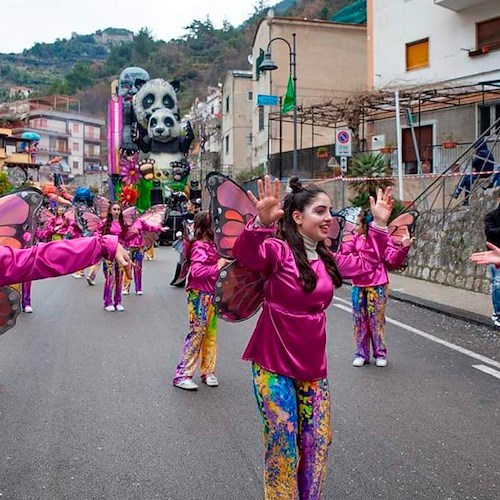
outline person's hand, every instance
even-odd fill
[[[394,201],[392,197],[392,189],[389,185],[384,193],[380,187],[377,192],[377,201],[370,195],[370,208],[373,218],[375,225],[381,227],[386,227],[394,205]]]
[[[401,242],[401,243],[403,247],[407,247],[413,245],[414,241],[414,238],[411,237],[409,231],[407,227],[406,230],[406,231],[404,236],[402,237]]]
[[[225,266],[231,262],[231,260],[224,258],[219,258],[217,264],[217,266],[219,270],[223,268]]]
[[[263,226],[267,226],[277,221],[283,217],[284,212],[280,207],[279,201],[280,185],[279,179],[276,179],[271,187],[270,177],[266,174],[264,182],[260,179],[257,181],[257,185],[259,198],[256,198],[251,191],[247,191],[247,195],[254,205],[258,212],[259,219]]]
[[[163,232],[165,232],[169,230],[171,228],[167,226],[163,226],[165,227],[161,227],[160,231]]]
[[[492,264],[495,265],[500,265],[500,248],[499,248],[491,243],[487,242],[486,245],[491,250],[487,251],[474,253],[470,255],[469,260],[477,264],[484,265]]]
[[[126,271],[127,267],[132,268],[132,260],[130,257],[129,253],[123,247],[121,243],[118,243],[116,250],[115,258],[120,265],[121,265]]]

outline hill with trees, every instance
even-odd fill
[[[109,96],[111,82],[126,66],[140,66],[147,70],[151,76],[179,80],[183,86],[179,96],[181,107],[186,111],[196,96],[204,95],[209,85],[215,86],[224,79],[225,73],[231,69],[250,69],[246,58],[251,51],[252,41],[258,22],[266,16],[269,8],[265,0],[258,0],[254,6],[254,12],[241,26],[235,27],[226,21],[221,28],[215,28],[210,19],[194,20],[186,27],[184,36],[167,42],[155,40],[148,28],[144,27],[136,34],[117,28],[112,28],[89,35],[74,35],[69,40],[57,40],[53,44],[39,43],[19,54],[0,54],[0,102],[8,100],[8,88],[14,85],[34,88],[35,96],[57,93],[70,95],[80,99],[82,111],[97,114],[104,114]],[[284,0],[273,7],[274,15],[326,20],[354,0]],[[102,33],[125,37],[118,43],[103,43]]]

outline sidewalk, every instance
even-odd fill
[[[492,313],[492,304],[490,296],[484,294],[438,284],[404,276],[398,274],[390,273],[390,297],[394,299],[412,303],[450,316],[485,325],[492,327],[491,315]]]

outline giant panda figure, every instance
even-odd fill
[[[184,130],[180,122],[180,115],[176,93],[179,88],[179,84],[176,80],[170,83],[162,79],[154,79],[144,84],[134,97],[133,106],[139,129],[141,151],[147,154],[147,160],[154,160],[154,175],[161,183],[164,190],[185,191],[189,174],[189,165],[186,159],[186,155],[194,136],[189,122]]]

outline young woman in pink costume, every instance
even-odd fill
[[[44,229],[39,231],[40,240],[47,241],[54,241],[73,238],[80,235],[76,222],[66,216],[66,206],[59,205],[56,210],[56,214],[47,222]]]
[[[199,387],[192,379],[199,361],[202,380],[208,387],[215,387],[219,385],[215,374],[216,364],[216,347],[217,319],[213,302],[216,281],[219,270],[229,261],[219,257],[213,238],[213,233],[209,213],[200,211],[194,218],[194,240],[191,246],[189,255],[190,267],[186,283],[190,331],[185,340],[181,355],[175,373],[173,381],[174,386],[186,390],[195,390]]]
[[[133,264],[133,279],[135,287],[135,291],[137,295],[143,295],[142,278],[142,274],[145,242],[143,234],[145,232],[159,233],[168,229],[167,227],[162,227],[150,224],[144,220],[137,218],[128,229],[127,234],[126,247],[130,254]],[[124,279],[123,294],[127,295],[129,294],[132,280]]]
[[[371,345],[376,366],[384,368],[387,364],[387,350],[385,336],[385,312],[389,288],[389,281],[387,267],[397,268],[403,265],[406,259],[413,240],[408,233],[401,241],[401,246],[397,246],[390,237],[381,261],[373,272],[352,278],[351,298],[353,310],[354,330],[354,338],[356,346],[356,351],[353,366],[360,367],[369,362]],[[367,220],[367,213],[363,212],[356,219],[356,233],[354,238],[342,244],[340,251],[344,254],[358,254],[367,243],[367,238],[369,227]]]
[[[93,264],[102,258],[110,260],[116,259],[122,266],[129,267],[131,262],[129,255],[119,243],[116,236],[95,237],[81,238],[73,240],[64,240],[47,243],[42,243],[26,249],[16,249],[6,246],[0,246],[0,286],[58,276],[70,273]]]
[[[332,221],[330,198],[323,190],[314,185],[302,187],[297,178],[292,178],[290,182],[291,191],[285,198],[282,207],[279,201],[279,180],[272,187],[268,176],[264,183],[258,182],[259,199],[248,193],[258,212],[257,218],[249,221],[235,243],[233,254],[241,264],[262,274],[265,280],[263,309],[242,359],[251,360],[256,400],[264,423],[265,457],[264,478],[266,499],[284,498],[288,500],[319,499],[327,468],[328,448],[331,440],[330,421],[330,400],[327,376],[326,347],[326,309],[332,301],[334,288],[341,285],[342,279],[372,272],[384,253],[388,237],[386,225],[393,206],[390,187],[384,195],[379,191],[376,202],[371,198],[371,210],[374,217],[374,230],[369,233],[366,247],[356,255],[344,255],[332,253],[325,244]]]
[[[122,302],[123,269],[117,260],[104,259],[103,264],[103,268],[105,280],[103,293],[104,309],[109,312],[118,311],[125,311]],[[121,205],[116,202],[112,202],[109,207],[106,218],[103,224],[102,231],[103,236],[109,234],[117,236],[120,243],[122,244],[126,241],[128,234],[122,211]]]

